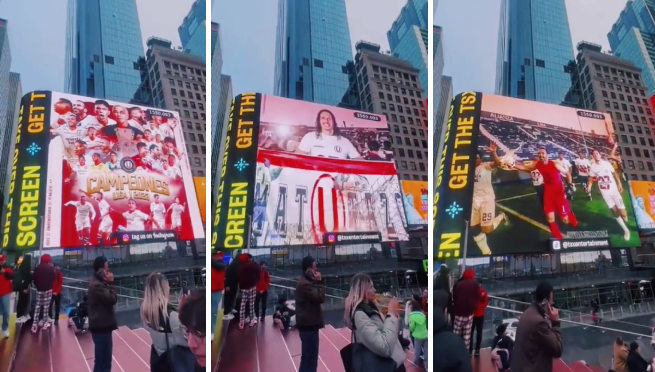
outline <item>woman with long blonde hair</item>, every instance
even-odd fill
[[[345,301],[344,321],[353,331],[353,343],[361,345],[376,355],[385,359],[394,360],[396,367],[396,372],[404,372],[405,353],[398,338],[399,328],[399,304],[396,298],[391,299],[388,305],[387,313],[385,317],[375,298],[375,289],[372,279],[366,274],[361,273],[353,276],[348,296]],[[366,371],[377,369],[379,360],[366,357],[365,353],[358,352],[353,354],[353,366],[355,371]]]
[[[170,289],[168,279],[161,273],[152,273],[147,278],[140,312],[142,321],[146,330],[151,334],[152,342],[150,364],[152,372],[165,371],[181,372],[194,370],[196,363],[194,355],[189,348],[179,317],[177,309],[170,301]]]

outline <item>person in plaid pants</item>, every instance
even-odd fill
[[[243,329],[246,321],[246,306],[248,305],[250,320],[249,324],[252,328],[257,322],[257,319],[255,311],[255,303],[257,292],[256,286],[259,281],[259,277],[261,270],[260,265],[255,262],[250,254],[243,254],[239,256],[240,263],[238,274],[238,282],[241,294],[241,300],[239,316],[239,329]]]
[[[57,276],[56,274],[56,270],[52,262],[52,257],[48,254],[44,254],[41,258],[40,264],[34,269],[33,279],[36,290],[36,304],[32,328],[32,333],[37,333],[38,327],[42,327],[43,330],[48,329],[52,321],[49,316],[50,303],[53,296],[53,287]]]
[[[470,344],[473,322],[474,313],[476,308],[480,301],[481,295],[478,282],[475,279],[475,272],[471,269],[467,269],[461,279],[455,285],[453,289],[453,309],[454,315],[453,328],[453,332],[461,336],[467,346]]]

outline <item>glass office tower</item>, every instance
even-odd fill
[[[642,69],[642,77],[650,95],[655,94],[655,69],[654,65],[655,57],[655,1],[651,0],[635,0],[633,1],[628,1],[624,9],[608,34],[608,38],[611,49],[616,56],[629,61]]]
[[[565,2],[565,0],[502,0],[496,72],[496,94],[548,103],[572,106],[578,106],[577,95],[572,94],[572,83],[576,69],[571,63],[574,59],[573,48]]]
[[[427,31],[428,27],[428,0],[408,0],[406,5],[402,8],[398,17],[394,22],[391,29],[387,32],[387,36],[391,50],[393,51],[399,44],[406,33],[412,26],[416,26]]]
[[[66,46],[65,92],[70,93],[125,102],[144,103],[139,94],[139,88],[141,81],[139,59],[145,57],[136,0],[114,0],[110,1],[92,0],[69,0],[68,6]]]
[[[184,52],[206,60],[206,0],[196,0],[188,14],[184,19],[182,24],[178,29],[178,31]]]
[[[345,0],[280,0],[278,11],[275,70],[274,77],[274,93],[279,96],[336,106],[344,104],[349,86],[347,63],[353,60],[352,48],[346,10]]]

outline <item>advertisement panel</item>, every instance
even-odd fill
[[[173,112],[54,92],[43,91],[27,93],[22,99],[10,195],[9,215],[5,228],[3,247],[20,249],[57,248],[104,245],[129,242],[162,241],[173,239],[188,240],[204,238],[203,226],[178,114]],[[19,195],[21,200],[14,201],[13,197]]]
[[[471,207],[462,206],[463,219],[469,228],[468,257],[548,252],[555,248],[573,250],[635,247],[640,244],[627,184],[621,171],[611,118],[607,114],[499,96],[483,94],[480,110],[476,115],[479,121],[478,135],[475,149],[468,164],[475,172],[473,176],[474,182],[466,187]],[[470,113],[461,109],[453,111],[453,122]]]
[[[633,206],[638,229],[641,233],[650,233],[655,232],[655,182],[641,181],[633,181],[629,181],[632,201]]]
[[[379,236],[379,241],[394,241],[407,240],[402,195],[395,166],[388,125],[384,116],[271,96],[263,96],[262,100],[258,138],[257,168],[255,172],[254,208],[252,218],[252,247],[310,244],[327,244],[325,235],[334,235],[338,243],[370,243],[373,236]]]
[[[402,180],[401,185],[403,193],[403,197],[406,217],[407,217],[407,226],[422,226],[427,225],[428,219],[428,182],[416,181]]]
[[[206,177],[194,177],[194,186],[196,193],[200,212],[200,216],[203,223],[207,222],[206,221]]]

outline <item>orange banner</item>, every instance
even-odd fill
[[[427,225],[428,213],[428,182],[402,180],[401,184],[403,192],[404,205],[408,226]]]
[[[194,184],[196,191],[197,198],[200,210],[201,218],[204,224],[206,221],[206,177],[194,177]]]
[[[655,230],[655,182],[641,181],[630,181],[631,196],[638,228],[641,231],[650,231]]]

